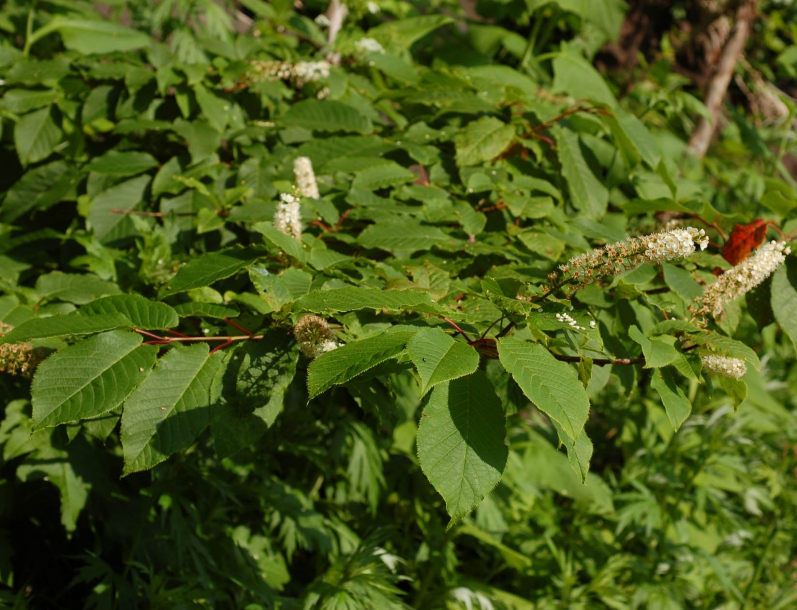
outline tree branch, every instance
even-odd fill
[[[699,158],[703,158],[707,151],[718,122],[722,102],[725,96],[737,62],[742,55],[749,35],[759,0],[744,0],[737,11],[735,27],[726,44],[717,66],[717,70],[709,85],[705,99],[705,104],[711,116],[711,122],[702,117],[689,143],[689,150]]]

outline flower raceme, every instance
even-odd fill
[[[320,198],[318,187],[311,160],[307,157],[297,157],[294,162],[294,173],[299,190],[302,196],[307,198],[318,199]]]
[[[309,62],[298,62],[294,64],[280,61],[259,61],[251,61],[252,71],[248,78],[254,82],[266,80],[282,80],[294,83],[296,87],[301,88],[305,83],[314,82],[328,78],[330,73],[330,65],[327,61]]]
[[[18,343],[14,344],[0,344],[0,372],[4,372],[13,375],[19,375],[25,377],[30,377],[38,365],[43,359],[45,354],[45,350],[33,347],[27,343]],[[11,331],[13,327],[7,324],[0,322],[0,337]]]
[[[703,295],[694,300],[689,309],[695,320],[704,319],[708,315],[716,317],[722,314],[725,303],[734,300],[760,284],[776,270],[779,265],[785,262],[785,256],[791,253],[791,249],[782,241],[772,241],[758,248],[753,254],[737,265],[726,271],[714,282],[706,288]]]
[[[312,315],[307,315],[300,319],[294,328],[294,334],[302,353],[309,358],[314,359],[322,354],[337,348],[339,345],[326,320],[318,316]]]
[[[301,222],[300,201],[292,194],[283,193],[280,197],[281,201],[277,206],[277,210],[274,217],[274,227],[281,232],[300,241],[302,233]]]
[[[658,264],[666,261],[684,258],[694,253],[696,245],[705,250],[708,244],[708,239],[704,231],[691,227],[685,227],[643,236],[633,237],[627,240],[610,244],[587,253],[574,257],[560,268],[575,289],[583,287],[604,277],[624,273],[645,264]]]
[[[736,379],[743,377],[747,371],[745,362],[740,359],[716,355],[705,355],[701,357],[703,368],[707,373]]]

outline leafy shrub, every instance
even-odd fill
[[[2,600],[17,607],[430,608],[787,607],[793,602],[794,478],[797,268],[786,244],[797,227],[795,184],[765,140],[740,111],[704,165],[684,157],[685,141],[703,107],[678,80],[654,68],[619,101],[612,84],[589,61],[622,25],[622,3],[512,2],[479,5],[494,23],[466,20],[457,4],[353,3],[338,32],[336,6],[319,19],[321,7],[243,0],[234,9],[206,0],[112,2],[102,16],[88,3],[10,1],[1,11],[3,200],[0,206],[0,364],[6,401],[0,433],[3,455]]]

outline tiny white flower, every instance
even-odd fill
[[[316,199],[320,198],[318,187],[311,160],[307,157],[297,157],[294,162],[294,172],[297,184],[302,196],[309,198]]]
[[[379,13],[381,9],[380,9],[379,5],[375,2],[371,0],[367,4],[367,9],[371,14],[375,14]]]
[[[300,203],[298,199],[292,195],[283,193],[281,196],[281,202],[277,204],[277,209],[274,219],[274,227],[281,232],[298,240],[301,240],[301,220]]]

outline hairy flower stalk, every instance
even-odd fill
[[[274,217],[274,227],[281,232],[298,240],[301,240],[302,231],[301,224],[300,202],[294,195],[284,193],[280,195],[281,201],[277,206],[277,210]]]
[[[299,190],[302,196],[307,198],[318,199],[320,198],[318,187],[311,160],[307,157],[298,157],[294,162],[294,173]]]
[[[753,254],[737,265],[726,271],[714,282],[706,288],[703,295],[695,299],[688,309],[696,320],[710,315],[716,317],[722,314],[725,303],[736,299],[760,284],[773,273],[791,251],[785,242],[777,242],[773,240],[757,249]]]
[[[309,358],[314,359],[324,353],[336,349],[339,345],[326,320],[318,316],[312,315],[306,315],[296,325],[294,329],[294,334],[299,345],[302,353]]]
[[[44,358],[45,350],[41,348],[35,348],[27,343],[18,343],[14,344],[0,344],[0,372],[4,372],[13,375],[19,375],[25,377],[30,377],[38,365]],[[11,331],[13,327],[7,324],[0,322],[0,337]]]
[[[703,368],[707,373],[737,379],[743,377],[747,371],[745,362],[740,359],[715,355],[705,355],[701,357]]]
[[[690,227],[686,227],[638,237],[634,237],[624,241],[611,244],[572,258],[567,264],[560,266],[561,271],[569,277],[565,278],[576,290],[607,276],[617,275],[634,269],[644,264],[658,264],[663,262],[687,257],[694,253],[696,245],[703,249],[709,244],[705,231]]]

